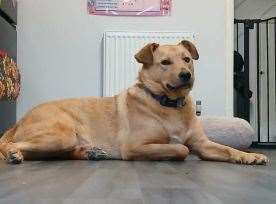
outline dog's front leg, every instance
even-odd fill
[[[200,158],[204,160],[223,161],[234,163],[247,164],[265,164],[269,161],[265,155],[254,153],[249,153],[237,150],[233,148],[227,146],[221,145],[211,141],[207,140],[202,143],[195,146],[197,147],[192,147],[192,149]]]
[[[191,151],[200,157],[201,159],[206,160],[219,161],[235,163],[244,164],[265,164],[268,162],[268,158],[265,155],[261,154],[253,153],[249,153],[237,150],[233,148],[210,141],[205,134],[199,121],[196,121],[194,126],[190,132],[190,137],[188,141],[187,140],[187,145]]]
[[[189,152],[188,148],[185,146],[181,144],[144,144],[146,145],[141,145],[134,147],[129,147],[124,150],[123,157],[124,160],[177,160],[182,161],[188,156]]]

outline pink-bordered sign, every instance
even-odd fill
[[[170,14],[172,1],[170,0],[88,0],[88,10],[89,14],[96,15],[120,16],[163,16],[168,15]]]

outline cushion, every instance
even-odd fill
[[[238,118],[233,118],[213,117],[199,117],[202,121],[205,132],[211,141],[217,142],[217,143],[225,145],[239,149],[247,149],[252,143],[254,138],[254,134],[255,134],[253,129],[248,122],[242,119]]]

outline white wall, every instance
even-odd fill
[[[166,17],[117,17],[95,16],[88,15],[86,11],[86,0],[19,0],[18,5],[18,60],[22,73],[22,91],[18,106],[18,117],[22,116],[31,106],[48,100],[71,97],[86,96],[101,96],[102,39],[104,31],[111,30],[152,31],[194,31],[197,35],[197,44],[200,54],[200,59],[197,65],[197,83],[196,87],[201,92],[205,114],[222,116],[231,114],[232,108],[232,96],[226,94],[226,88],[231,91],[231,56],[227,53],[232,53],[231,44],[227,43],[226,37],[231,35],[231,24],[229,33],[226,26],[227,22],[231,23],[231,13],[227,13],[228,6],[233,0],[173,0],[172,16]]]

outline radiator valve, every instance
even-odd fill
[[[199,116],[201,115],[202,109],[201,102],[202,101],[198,100],[196,102],[196,115]]]

